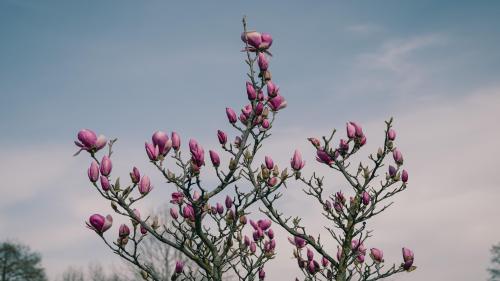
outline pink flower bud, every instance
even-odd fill
[[[97,141],[97,136],[92,130],[88,129],[83,129],[78,132],[77,138],[78,137],[79,142],[75,142],[78,146],[84,148],[91,149],[96,146],[95,145]]]
[[[195,219],[195,213],[193,208],[190,204],[186,204],[186,206],[184,206],[182,214],[185,219],[190,219],[188,220],[194,221]]]
[[[119,237],[122,238],[126,237],[130,234],[130,230],[128,226],[126,224],[122,224],[121,226],[120,224],[119,231]]]
[[[255,100],[257,98],[257,94],[256,91],[253,86],[252,83],[247,81],[246,83],[246,87],[247,95],[249,100]]]
[[[244,244],[247,246],[249,246],[251,242],[249,237],[246,235],[244,237]]]
[[[267,169],[272,170],[274,167],[274,163],[271,157],[267,156],[265,156],[265,164]]]
[[[349,148],[349,144],[346,140],[342,139],[340,139],[339,149],[340,153],[344,154],[348,152]]]
[[[364,205],[368,205],[370,203],[371,199],[370,194],[368,192],[364,191],[362,194],[362,202]]]
[[[366,136],[364,135],[362,135],[359,143],[361,147],[362,146],[365,145],[367,140]]]
[[[264,270],[265,269],[261,268],[260,267],[258,275],[259,279],[260,280],[264,280],[266,275]]]
[[[106,138],[102,135],[98,135],[100,136],[98,138],[95,133],[91,130],[87,129],[84,129],[80,130],[77,137],[78,137],[78,141],[75,141],[75,144],[83,150],[85,150],[89,152],[95,152],[101,149],[105,146],[107,142]]]
[[[189,144],[191,154],[192,158],[191,158],[194,163],[199,167],[203,166],[205,164],[204,159],[204,151],[203,147],[201,147],[196,140],[192,139],[190,139]]]
[[[241,111],[242,111],[243,115],[247,118],[250,117],[250,116],[252,112],[252,105],[250,104],[248,104],[244,106]]]
[[[291,160],[291,167],[296,171],[298,171],[302,169],[305,165],[305,161],[303,161],[301,154],[298,150],[295,150],[294,154]]]
[[[88,170],[88,176],[90,181],[95,183],[99,178],[99,167],[96,161],[93,161],[90,166]]]
[[[110,173],[112,169],[112,163],[110,159],[106,154],[102,159],[100,164],[100,168],[101,174],[105,176],[109,176]]]
[[[218,130],[217,135],[219,142],[221,145],[225,145],[227,142],[227,137],[226,133],[220,130]]]
[[[213,150],[209,150],[210,157],[213,165],[215,167],[219,167],[220,163],[220,159],[218,154],[214,151]]]
[[[181,274],[183,271],[184,263],[181,261],[176,261],[175,269],[175,273],[177,274]]]
[[[201,195],[199,191],[194,191],[193,195],[192,197],[194,201],[197,201],[200,197]]]
[[[250,245],[250,251],[253,253],[257,252],[256,251],[256,244],[255,242],[251,242]]]
[[[314,258],[314,252],[308,248],[307,249],[307,257],[309,261],[312,261]]]
[[[170,209],[170,214],[173,219],[176,220],[178,219],[178,213],[177,209],[171,208]]]
[[[258,58],[258,65],[261,72],[266,71],[268,70],[269,64],[267,59],[264,53],[259,53]]]
[[[357,262],[359,263],[363,263],[365,260],[365,255],[358,255],[357,258]]]
[[[156,131],[151,138],[152,142],[153,140],[153,145],[158,146],[158,150],[160,151],[160,155],[161,153],[162,155],[166,145],[167,145],[168,137],[166,133],[161,131]]]
[[[321,144],[319,139],[312,137],[308,138],[308,139],[311,143],[312,144],[317,148],[319,148]]]
[[[264,95],[262,90],[259,90],[258,94],[257,92],[257,98],[259,101],[263,101],[264,99]]]
[[[266,230],[271,226],[272,222],[271,220],[267,219],[262,219],[257,221],[258,228],[259,228],[265,231]]]
[[[269,238],[272,239],[274,238],[274,233],[273,229],[270,228],[267,232],[268,233],[266,233]]]
[[[353,239],[351,242],[351,249],[355,252],[356,252],[360,253],[364,255],[366,253],[366,249],[362,243],[357,239]]]
[[[171,194],[171,198],[172,198],[170,202],[174,204],[182,204],[184,198],[184,194],[180,192],[175,192]]]
[[[356,129],[352,123],[351,122],[347,122],[349,123],[346,123],[346,129],[348,138],[351,139],[355,137]]]
[[[392,141],[394,141],[396,137],[396,133],[395,130],[391,129],[389,129],[387,133],[387,138]]]
[[[107,191],[109,190],[111,186],[107,177],[103,176],[101,176],[100,178],[101,188],[104,190],[102,191]]]
[[[222,215],[224,212],[224,206],[223,208],[222,204],[218,203],[216,205],[216,210],[219,215]]]
[[[139,170],[135,167],[134,166],[132,172],[130,172],[131,181],[135,184],[139,183],[140,179],[140,174]]]
[[[142,235],[146,235],[147,234],[147,230],[142,224],[140,227],[140,231]]]
[[[152,188],[151,183],[150,185],[150,180],[148,176],[143,176],[141,180],[140,181],[139,186],[139,190],[140,194],[144,195],[150,192]]]
[[[176,152],[177,151],[180,149],[181,143],[180,137],[178,133],[176,132],[172,132],[171,136],[172,146]]]
[[[256,231],[259,227],[258,224],[254,221],[252,220],[250,220],[250,224]]]
[[[264,104],[262,102],[258,102],[256,106],[255,107],[255,113],[257,116],[261,115],[264,109]]]
[[[236,123],[237,119],[237,117],[235,111],[231,108],[227,107],[226,110],[226,114],[230,123],[232,124]]]
[[[396,176],[397,170],[394,166],[390,165],[389,166],[388,170],[389,172],[389,176],[392,178]]]
[[[262,122],[261,126],[263,130],[266,130],[270,128],[270,123],[268,119],[264,119]]]
[[[373,248],[370,250],[372,259],[376,262],[379,263],[383,262],[383,251],[379,249],[375,248]]]
[[[259,32],[253,31],[249,31],[247,32],[242,34],[241,37],[242,41],[255,48],[255,49],[259,48],[259,47],[262,42],[261,34]]]
[[[401,178],[404,184],[405,183],[408,181],[408,173],[405,169],[404,171],[403,169]]]
[[[355,136],[359,138],[360,138],[364,135],[362,129],[361,125],[357,124],[359,123],[354,122],[350,121],[352,122],[348,122],[354,127],[355,131]],[[348,134],[349,136],[349,131]]]
[[[267,184],[270,187],[274,187],[278,182],[278,178],[276,177],[272,177],[268,179]]]
[[[401,152],[397,149],[396,148],[393,152],[393,156],[394,160],[398,165],[402,165],[403,163],[403,157]]]
[[[241,123],[246,125],[247,123],[247,117],[243,112],[241,115],[240,113],[239,119],[241,122]]]
[[[318,149],[317,151],[317,155],[316,159],[318,162],[323,163],[329,165],[334,162],[330,156],[323,150],[322,149]]]
[[[329,264],[329,262],[327,258],[326,257],[322,257],[321,262],[323,267],[327,267]]]
[[[147,141],[145,144],[145,147],[148,157],[151,161],[155,161],[158,160],[159,153],[159,149],[158,146],[151,144],[150,145]]]
[[[267,88],[267,93],[270,98],[272,98],[276,97],[278,93],[277,88],[277,87],[272,81],[268,81],[266,84]]]
[[[338,261],[340,262],[342,254],[342,250],[338,245],[337,248],[337,252],[336,256],[337,260]]]
[[[403,268],[406,270],[410,269],[413,264],[414,260],[414,254],[410,249],[406,248],[402,248],[403,258],[404,261]]]
[[[273,41],[272,36],[268,33],[262,33],[261,36],[261,44],[259,45],[259,49],[263,50],[267,49],[271,46]]]
[[[94,214],[89,218],[89,222],[87,224],[88,227],[94,230],[101,235],[106,231],[112,226],[113,219],[109,214],[105,217],[99,214]]]
[[[302,238],[298,236],[296,236],[292,239],[293,238],[288,238],[289,242],[293,245],[300,249],[301,248],[305,247],[306,243],[305,239]]]
[[[233,199],[231,197],[227,196],[226,195],[225,204],[225,205],[227,209],[231,209],[233,204]]]
[[[264,234],[263,236],[263,231],[261,229],[257,229],[257,230],[253,232],[253,240],[256,242],[260,241],[263,238]]]

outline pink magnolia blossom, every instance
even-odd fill
[[[112,167],[112,163],[110,159],[106,154],[102,159],[100,165],[100,171],[102,175],[107,176],[111,173]]]
[[[297,150],[295,150],[294,154],[291,160],[291,165],[292,169],[296,171],[300,171],[305,165],[305,161],[302,158],[301,153]]]
[[[90,181],[95,183],[99,178],[99,166],[96,161],[93,161],[87,171],[88,177]]]
[[[87,224],[88,227],[94,230],[101,235],[106,231],[112,226],[113,220],[112,218],[109,214],[105,217],[99,214],[92,214],[94,215],[90,216],[89,221]]]

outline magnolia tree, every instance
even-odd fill
[[[163,280],[141,256],[139,249],[147,235],[176,250],[193,263],[192,267],[178,261],[173,269],[171,280],[209,280],[220,281],[229,277],[239,280],[265,280],[266,263],[276,256],[276,238],[272,226],[282,228],[290,234],[288,239],[294,247],[293,254],[306,280],[376,280],[414,269],[412,251],[406,248],[402,249],[403,263],[388,265],[384,260],[383,251],[378,248],[366,248],[370,232],[366,227],[366,221],[386,210],[391,205],[390,198],[407,188],[408,173],[402,169],[403,156],[394,143],[396,134],[392,127],[392,120],[386,122],[385,138],[377,152],[369,155],[369,164],[360,163],[352,170],[350,160],[363,147],[367,139],[360,125],[354,122],[347,122],[345,137],[336,141],[335,129],[329,137],[309,139],[317,153],[317,161],[340,173],[351,187],[348,195],[323,186],[323,178],[315,173],[308,177],[300,172],[306,163],[297,149],[290,160],[290,168],[279,169],[270,156],[260,159],[257,155],[265,140],[270,137],[274,121],[280,111],[286,107],[286,101],[273,81],[269,67],[270,48],[273,42],[270,34],[247,30],[243,19],[243,50],[248,68],[246,87],[248,103],[243,106],[239,115],[231,108],[225,108],[229,124],[236,133],[234,141],[228,141],[228,135],[221,129],[216,134],[221,147],[208,151],[212,168],[206,167],[204,147],[193,139],[189,140],[189,158],[181,152],[181,137],[174,131],[170,136],[160,130],[153,134],[151,143],[146,142],[145,149],[149,160],[173,187],[170,212],[172,223],[164,224],[156,216],[143,216],[134,205],[152,192],[152,185],[148,176],[144,175],[135,166],[130,174],[130,183],[120,183],[119,178],[112,177],[112,147],[116,140],[109,141],[88,129],[79,130],[76,145],[93,159],[88,170],[88,177],[95,189],[104,199],[109,201],[114,212],[129,219],[131,223],[119,225],[116,234],[104,234],[112,227],[113,219],[111,215],[93,214],[86,225],[95,232],[113,252],[139,268],[145,280]],[[283,187],[292,180],[305,185],[304,191],[323,207],[323,216],[329,221],[325,227],[337,245],[337,249],[324,246],[319,236],[306,231],[299,218],[287,217],[277,209],[275,203],[282,196]],[[215,172],[217,183],[210,186],[200,179],[201,174]],[[267,217],[249,213],[253,205],[260,206]],[[394,158],[386,171],[382,172],[388,155]],[[229,163],[221,163],[220,152],[228,154]],[[222,194],[229,194],[221,201]]]

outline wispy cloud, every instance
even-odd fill
[[[430,88],[437,83],[429,83],[434,81],[434,75],[439,74],[440,71],[444,71],[442,64],[438,69],[432,58],[432,50],[447,45],[447,39],[445,35],[439,34],[425,34],[427,35],[418,36],[402,39],[388,39],[370,51],[358,54],[354,62],[346,71],[344,75],[346,79],[342,80],[343,83],[338,87],[337,93],[347,96],[376,96],[406,98],[410,97],[422,99],[441,95],[436,89]]]

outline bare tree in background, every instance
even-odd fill
[[[62,277],[62,281],[84,281],[84,272],[79,269],[73,267],[69,267],[63,272]]]
[[[41,265],[41,254],[34,252],[27,246],[19,243],[9,242],[2,242],[0,245],[0,281],[46,281],[47,279],[44,268]]]
[[[159,241],[152,236],[149,236],[144,238],[144,239],[139,250],[140,255],[145,264],[149,266],[153,272],[163,280],[169,280],[174,272],[176,261],[183,261],[185,264],[190,266],[195,271],[196,266],[179,251]],[[163,206],[153,213],[158,219],[160,221],[164,222],[164,225],[171,225],[171,219],[169,215],[167,206]],[[138,270],[137,266],[134,265],[127,262],[126,265],[132,273],[134,277],[133,280],[141,280],[143,275],[141,270]],[[100,281],[98,280],[91,280],[94,281]]]

